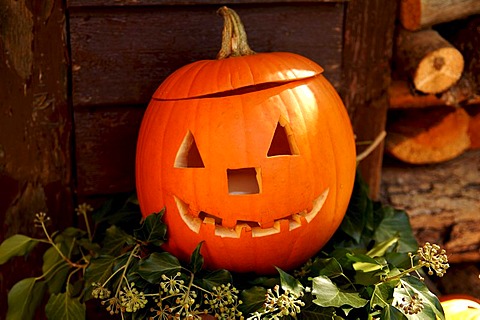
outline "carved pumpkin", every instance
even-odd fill
[[[348,116],[338,94],[322,74],[323,69],[305,57],[290,53],[255,53],[248,47],[242,25],[234,12],[224,7],[220,11],[225,19],[223,45],[219,59],[200,61],[188,65],[171,74],[156,91],[146,111],[140,130],[137,149],[136,173],[138,198],[144,216],[166,208],[164,219],[170,233],[164,249],[187,261],[197,245],[204,240],[202,251],[208,268],[223,268],[239,272],[273,273],[275,265],[287,271],[298,266],[316,253],[329,239],[342,221],[352,191],[356,161],[354,139]],[[230,50],[233,36],[238,46]]]

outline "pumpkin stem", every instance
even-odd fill
[[[233,57],[251,55],[256,54],[249,46],[247,40],[247,36],[243,25],[237,13],[233,10],[224,6],[218,10],[218,14],[220,14],[224,19],[224,25],[222,33],[222,44],[221,49],[217,55],[217,59],[223,59]]]

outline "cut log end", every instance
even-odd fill
[[[421,60],[414,75],[413,80],[416,89],[425,93],[431,93],[433,94],[443,92],[455,84],[460,78],[462,74],[464,66],[464,60],[462,54],[456,49],[452,47],[444,47],[431,52]]]
[[[466,111],[462,108],[435,108],[435,110],[413,110],[405,111],[401,117],[389,125],[385,148],[386,152],[398,159],[404,162],[412,164],[427,164],[443,162],[454,158],[460,155],[470,147],[470,138],[468,134],[469,122],[470,118]]]

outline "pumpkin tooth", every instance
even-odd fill
[[[280,231],[281,232],[285,232],[289,231],[289,224],[290,224],[288,219],[280,219],[275,221],[273,228]]]
[[[237,220],[235,219],[222,219],[221,222],[221,226],[225,228],[234,229],[237,224]]]
[[[204,218],[203,222],[201,225],[201,232],[204,234],[214,234],[216,229],[215,221],[214,219],[210,217],[205,217],[207,218]]]
[[[291,216],[293,220],[297,223],[301,225],[308,223],[308,222],[305,217],[306,211],[302,211],[297,214],[294,214]]]
[[[275,221],[271,220],[273,221],[260,222],[262,223],[259,222],[260,227],[265,229],[266,228],[270,228],[274,227]]]
[[[274,228],[265,228],[255,227],[253,228],[252,229],[252,237],[260,237],[267,236],[279,233],[281,231]]]
[[[223,226],[216,226],[215,229],[215,235],[224,238],[239,238],[240,236],[235,229],[222,227]]]
[[[211,217],[205,217],[203,220],[203,224],[206,224],[215,225],[215,219],[214,219]]]
[[[288,220],[289,225],[288,228],[289,231],[299,228],[302,226],[301,218],[296,214],[294,214],[290,217],[292,218]]]
[[[236,231],[239,237],[244,237],[248,235],[251,237],[252,233],[252,229],[249,225],[245,223],[240,223],[242,224],[238,224],[235,228],[235,232]]]

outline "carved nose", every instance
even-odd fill
[[[259,194],[261,191],[261,175],[260,168],[255,168],[251,167],[249,168],[231,169],[227,169],[228,190],[229,194],[236,195],[255,194]]]

